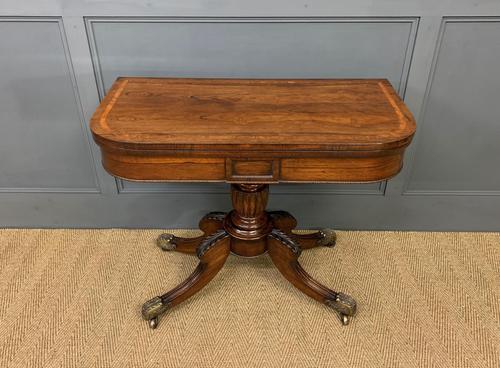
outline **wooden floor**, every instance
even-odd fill
[[[304,268],[324,284],[352,295],[358,301],[358,312],[349,326],[343,327],[333,311],[303,295],[282,278],[266,255],[253,259],[245,259],[233,256],[209,286],[182,305],[167,313],[156,330],[150,330],[140,316],[140,306],[147,299],[179,283],[196,265],[196,257],[163,252],[153,243],[160,230],[24,230],[0,230],[0,367],[286,367],[500,367],[500,233],[339,232],[336,249],[321,248],[304,252],[301,258]],[[177,235],[189,235],[195,232],[178,231]]]

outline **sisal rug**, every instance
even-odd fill
[[[280,275],[266,255],[253,259],[231,256],[223,269],[204,290],[163,316],[157,330],[150,330],[139,314],[142,302],[173,287],[187,276],[198,263],[194,256],[162,252],[153,242],[161,230],[0,230],[0,367],[219,367],[405,367],[500,367],[500,233],[338,232],[338,243],[335,249],[321,248],[303,252],[301,259],[304,268],[325,285],[352,295],[358,301],[358,313],[347,327],[342,326],[333,311],[297,291]],[[191,231],[176,231],[177,235],[196,235]]]

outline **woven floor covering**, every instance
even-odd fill
[[[192,272],[198,262],[195,256],[162,251],[154,244],[160,230],[0,230],[0,367],[257,367],[261,368],[276,367],[500,367],[500,233],[340,232],[336,248],[320,248],[304,251],[300,259],[304,268],[325,285],[352,295],[358,301],[358,312],[349,326],[342,326],[333,310],[303,295],[282,277],[266,255],[251,259],[230,256],[225,266],[210,284],[195,296],[164,314],[156,330],[150,330],[140,314],[141,303],[175,286]],[[176,235],[195,236],[195,231],[175,231]]]

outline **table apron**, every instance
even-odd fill
[[[190,156],[186,157],[172,156],[127,155],[103,150],[103,164],[106,170],[114,176],[133,181],[151,181],[156,182],[167,181],[249,183],[310,182],[374,182],[384,180],[397,174],[402,166],[403,150],[394,150],[391,154],[387,152],[380,156],[354,157],[329,157],[307,158],[287,157],[279,158],[205,157]]]

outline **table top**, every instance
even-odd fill
[[[416,130],[413,117],[388,81],[384,79],[292,80],[146,78],[123,77],[116,81],[92,118],[91,128],[96,140],[122,147],[156,149],[182,149],[193,150],[216,149],[249,150],[261,149],[272,150],[376,150],[406,146]]]
[[[396,174],[402,167],[404,150],[410,142],[415,131],[415,123],[411,114],[387,80],[379,79],[349,80],[276,80],[210,79],[135,78],[124,77],[117,80],[97,109],[91,121],[91,128],[95,141],[100,145],[105,169],[115,176],[131,180],[148,181],[221,181],[237,183],[318,182],[368,182],[384,180]]]

